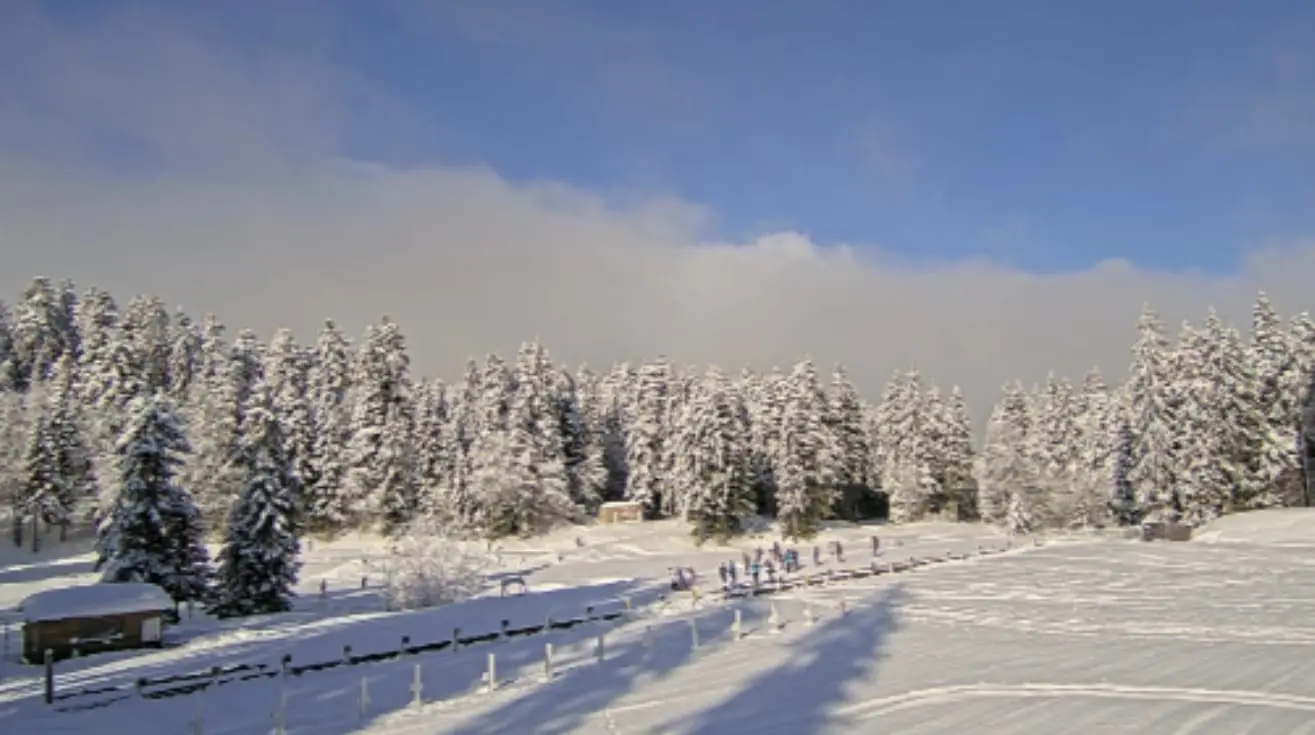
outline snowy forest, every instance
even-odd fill
[[[135,545],[176,543],[171,564],[207,565],[204,548],[177,538],[262,539],[294,556],[297,536],[371,528],[392,535],[420,518],[476,539],[530,534],[592,517],[607,500],[640,501],[650,518],[684,518],[699,541],[733,537],[754,514],[776,518],[785,537],[808,538],[829,518],[886,517],[897,524],[935,517],[998,523],[1014,532],[1138,523],[1174,514],[1193,524],[1242,509],[1306,503],[1304,476],[1308,385],[1315,370],[1315,321],[1303,313],[1285,322],[1261,293],[1246,331],[1228,325],[1212,312],[1170,337],[1149,305],[1136,326],[1127,380],[1111,387],[1095,369],[1077,383],[1053,374],[1043,386],[1005,385],[980,442],[974,440],[965,400],[956,386],[943,391],[915,370],[897,373],[872,402],[859,395],[841,366],[824,375],[806,358],[787,371],[681,369],[661,357],[598,371],[556,366],[542,344],[526,342],[512,360],[494,355],[471,361],[455,383],[413,375],[402,328],[385,317],[353,341],[328,320],[312,343],[279,329],[267,344],[248,328],[232,334],[214,314],[197,321],[150,295],[121,304],[105,291],[37,277],[14,304],[0,307],[0,487],[12,513],[13,542],[22,546],[75,524],[93,524],[107,563],[131,570]],[[217,558],[218,574],[243,575],[254,564],[235,541]],[[178,524],[178,534],[147,527],[151,523]]]

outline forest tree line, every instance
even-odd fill
[[[243,502],[287,507],[288,532],[326,534],[369,528],[395,534],[420,518],[472,537],[525,536],[592,517],[606,500],[640,501],[650,518],[684,518],[699,539],[733,537],[752,513],[774,517],[787,537],[809,538],[827,518],[887,514],[894,523],[946,516],[997,523],[1015,532],[1137,523],[1176,513],[1194,524],[1236,510],[1304,503],[1304,427],[1315,356],[1315,323],[1303,313],[1285,323],[1261,293],[1247,335],[1210,313],[1198,324],[1184,324],[1173,342],[1150,306],[1141,314],[1126,381],[1111,388],[1095,369],[1078,384],[1054,375],[1041,386],[1006,385],[979,444],[959,389],[942,390],[915,370],[895,374],[877,401],[864,400],[840,366],[824,377],[810,360],[771,372],[681,369],[662,357],[599,371],[555,365],[543,345],[528,341],[510,361],[494,354],[470,362],[457,382],[414,376],[401,327],[385,317],[353,342],[330,320],[308,345],[283,328],[266,344],[247,328],[232,334],[214,314],[197,321],[152,296],[137,296],[122,305],[105,291],[37,277],[13,305],[0,307],[0,488],[8,499],[17,545],[82,519],[96,524],[106,559],[128,531],[127,484],[164,471],[145,461],[147,444],[160,452],[183,523],[215,538],[226,538]]]

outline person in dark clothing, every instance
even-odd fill
[[[760,569],[760,565],[758,562],[754,562],[751,566],[750,571],[753,587],[757,588],[759,585]]]
[[[719,577],[721,582],[722,588],[726,590],[728,583],[728,575],[727,566],[725,563],[721,563],[718,568]]]
[[[727,564],[727,569],[730,583],[733,587],[738,584],[737,571],[734,561],[732,561]]]
[[[820,566],[821,562],[821,554],[820,547],[814,544],[813,549],[813,564],[816,566]]]
[[[872,553],[874,557],[879,555],[880,551],[880,543],[879,539],[877,535],[871,535],[871,545]]]
[[[839,541],[835,541],[835,553],[837,562],[842,563],[844,562],[843,544]]]
[[[770,584],[775,583],[776,575],[776,567],[770,559],[766,561],[764,567],[769,585]]]

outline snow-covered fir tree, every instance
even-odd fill
[[[403,336],[395,323],[385,317],[379,324],[367,328],[353,365],[350,438],[347,450],[347,470],[343,485],[346,507],[357,523],[381,520],[388,531],[402,527],[415,516],[418,498],[412,441],[414,413],[410,367]]]
[[[225,344],[224,327],[212,314],[203,321],[200,370],[193,382],[192,398],[186,410],[193,450],[185,469],[183,483],[192,494],[205,522],[212,532],[221,532],[228,511],[242,487],[242,473],[234,462],[241,423],[242,408],[258,370],[251,364],[256,358],[253,335],[242,334],[232,347]]]
[[[1014,531],[1028,531],[1036,522],[1040,475],[1036,455],[1029,445],[1031,422],[1025,393],[1020,385],[1013,383],[1005,387],[1003,399],[995,406],[988,423],[986,438],[978,462],[978,501],[980,517],[986,522],[1005,526]]]
[[[243,471],[244,486],[227,519],[224,544],[219,554],[210,612],[220,617],[229,617],[289,611],[300,564],[300,549],[297,504],[297,478],[293,472],[281,421],[274,413],[273,387],[265,380],[259,378],[248,396],[235,464]]]
[[[1295,365],[1289,337],[1267,296],[1262,291],[1254,305],[1250,351],[1254,374],[1254,401],[1264,421],[1264,428],[1253,438],[1253,469],[1258,481],[1243,502],[1246,507],[1259,508],[1282,505],[1292,492],[1299,476],[1300,463],[1297,427],[1300,414],[1299,397],[1291,388],[1296,381],[1292,376]]]
[[[161,586],[175,601],[204,600],[208,585],[209,562],[200,515],[189,494],[174,481],[190,447],[174,404],[164,394],[137,397],[129,406],[129,417],[118,443],[119,471],[116,479],[120,487],[107,522],[99,529],[97,566],[106,582],[143,581]]]
[[[838,443],[826,424],[827,400],[819,382],[814,365],[809,359],[795,366],[786,382],[781,427],[781,442],[773,462],[777,488],[776,506],[778,522],[783,536],[790,539],[805,539],[813,537],[821,530],[822,521],[829,516],[834,501],[837,460],[839,456]]]
[[[627,481],[624,497],[629,501],[641,503],[650,517],[659,517],[664,507],[671,507],[670,499],[664,501],[663,492],[669,489],[664,480],[668,475],[671,456],[665,443],[671,434],[671,396],[674,374],[670,364],[664,357],[642,364],[638,371],[635,388],[635,398],[631,408],[626,439],[626,453]]]
[[[1211,333],[1184,323],[1174,355],[1177,398],[1177,453],[1178,501],[1183,521],[1198,525],[1224,513],[1231,496],[1231,479],[1223,466],[1227,451],[1228,436],[1221,422],[1223,416],[1219,407],[1227,405],[1220,394],[1220,385],[1214,381],[1220,377],[1211,365],[1214,350],[1210,342]]]
[[[348,399],[350,384],[350,345],[332,320],[326,320],[317,339],[308,376],[307,394],[314,433],[304,489],[304,521],[308,532],[327,533],[343,530],[351,520],[343,489],[347,469],[346,456],[350,433]]]
[[[1156,521],[1176,510],[1177,460],[1175,441],[1177,422],[1172,355],[1159,318],[1155,311],[1147,304],[1138,322],[1138,336],[1132,351],[1134,357],[1125,389],[1130,422],[1134,439],[1132,465],[1128,476],[1136,492],[1142,516]]]
[[[297,344],[290,330],[282,329],[277,331],[265,356],[263,373],[271,395],[271,411],[280,424],[281,434],[285,443],[284,452],[297,483],[298,493],[297,502],[299,508],[308,506],[303,490],[315,481],[314,447],[316,434],[308,391],[309,357]]]
[[[870,487],[872,483],[870,465],[872,457],[870,438],[867,432],[865,408],[844,367],[838,364],[832,376],[827,417],[827,423],[837,443],[839,464],[836,470],[836,481],[839,488],[851,488]]]
[[[568,480],[568,494],[585,515],[594,516],[603,500],[603,494],[606,490],[607,472],[603,459],[601,446],[591,441],[580,389],[574,376],[562,369],[556,373],[552,399],[552,408]]]
[[[709,370],[698,387],[684,404],[673,444],[675,449],[675,475],[680,486],[687,488],[684,504],[684,518],[692,527],[692,533],[699,542],[710,538],[723,542],[743,531],[742,520],[755,511],[750,462],[748,429],[743,408],[731,382],[724,373],[715,367]]]
[[[178,309],[172,318],[166,370],[169,382],[168,391],[171,397],[181,404],[187,403],[191,398],[192,383],[198,373],[202,346],[202,337],[200,329],[184,311]]]
[[[455,518],[448,502],[456,439],[452,436],[446,385],[439,379],[421,380],[416,386],[415,397],[414,446],[416,454],[417,512],[421,517],[447,525]]]
[[[514,382],[504,426],[486,430],[478,448],[479,455],[472,481],[480,508],[480,530],[489,538],[533,534],[578,517],[578,512],[569,494],[567,471],[553,402],[551,365],[541,345],[532,342],[523,345],[517,359]]]
[[[972,435],[972,425],[966,402],[959,386],[954,385],[944,407],[944,413],[940,422],[943,428],[938,483],[946,493],[953,493],[958,518],[971,518],[976,516],[976,485],[973,473],[975,457]]]

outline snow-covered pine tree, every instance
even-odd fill
[[[950,495],[956,506],[956,518],[961,519],[973,518],[977,516],[976,504],[976,486],[974,475],[975,452],[972,437],[972,423],[960,386],[954,385],[949,399],[945,404],[941,424],[943,428],[942,447],[943,451],[938,482]]]
[[[629,470],[627,462],[627,439],[634,411],[633,403],[636,394],[637,372],[628,362],[618,364],[600,381],[599,390],[601,404],[603,461],[608,473],[606,488],[603,497],[607,500],[619,500],[623,498],[629,481]]]
[[[46,402],[38,383],[32,389],[34,399],[30,403],[31,415],[27,423],[29,431],[26,448],[24,454],[22,500],[20,504],[21,522],[31,528],[31,548],[34,553],[40,551],[40,539],[39,522],[44,521],[48,526],[66,522],[66,510],[61,503],[61,488],[53,439],[46,410]]]
[[[22,548],[24,540],[24,519],[26,515],[27,497],[24,473],[24,459],[29,432],[28,424],[30,413],[27,409],[27,395],[16,391],[2,391],[0,395],[0,494],[9,509],[13,545]]]
[[[595,515],[602,501],[607,475],[600,446],[596,452],[591,444],[580,390],[574,377],[565,369],[556,372],[552,395],[553,411],[568,480],[568,494],[581,512],[591,517]]]
[[[449,465],[446,470],[447,480],[442,487],[446,497],[442,504],[447,508],[448,519],[445,524],[459,534],[470,533],[476,530],[477,501],[470,480],[472,474],[475,444],[480,434],[479,402],[483,391],[480,366],[476,360],[469,359],[463,377],[449,404]]]
[[[59,521],[47,518],[46,522],[60,527],[60,541],[65,540],[69,524],[80,506],[90,504],[99,496],[94,460],[95,451],[85,431],[83,411],[78,399],[77,362],[72,352],[65,352],[56,364],[49,385],[46,415],[49,437],[53,444],[56,472],[59,482]]]
[[[107,293],[93,287],[86,291],[79,301],[75,318],[79,335],[80,349],[78,356],[79,401],[82,405],[91,409],[102,405],[102,396],[113,388],[114,374],[110,371],[112,348],[118,323],[118,310],[113,298]]]
[[[1075,397],[1075,478],[1071,497],[1070,522],[1076,527],[1100,527],[1107,524],[1113,488],[1112,449],[1115,433],[1110,397],[1103,377],[1098,368],[1093,367],[1084,378],[1082,389]]]
[[[843,365],[837,365],[833,374],[828,396],[829,400],[827,423],[838,444],[837,488],[842,491],[871,487],[871,459],[872,452],[866,425],[865,408]]]
[[[227,519],[224,545],[219,554],[211,612],[220,618],[289,611],[300,564],[300,551],[296,479],[285,449],[288,445],[281,422],[274,412],[273,387],[261,377],[251,389],[244,411],[244,419],[239,439],[236,463],[244,475],[244,486]]]
[[[351,436],[347,452],[348,462],[343,491],[349,512],[357,524],[378,520],[383,522],[386,530],[398,529],[415,517],[417,500],[414,455],[412,446],[414,413],[410,368],[404,338],[396,324],[385,316],[379,324],[367,328],[353,365]]]
[[[783,415],[783,376],[776,369],[769,376],[761,376],[746,368],[741,374],[739,390],[745,402],[749,428],[750,469],[756,512],[760,515],[775,516],[777,488],[773,461],[780,453],[781,422]]]
[[[1134,460],[1135,440],[1130,421],[1125,412],[1113,413],[1114,431],[1109,464],[1111,482],[1109,506],[1110,513],[1117,524],[1121,526],[1132,526],[1141,522],[1141,508],[1137,500],[1136,493],[1130,478]]]
[[[684,519],[692,526],[692,534],[700,543],[710,538],[723,543],[743,531],[742,520],[756,510],[750,472],[748,428],[744,420],[745,413],[733,386],[725,374],[714,366],[706,374],[696,390],[691,393],[684,404],[673,444],[676,458],[675,475],[685,489]]]
[[[137,296],[128,303],[122,315],[121,326],[133,356],[132,360],[140,369],[139,377],[145,393],[151,394],[158,390],[168,390],[171,382],[168,372],[171,348],[171,328],[169,314],[163,302],[157,297]]]
[[[480,445],[473,480],[480,502],[482,532],[489,538],[534,534],[579,516],[569,494],[567,474],[553,402],[551,365],[541,345],[531,342],[522,346],[516,365],[514,389],[510,399],[504,427],[486,432]]]
[[[671,428],[671,394],[674,377],[670,363],[664,356],[641,365],[637,375],[636,392],[626,436],[626,463],[628,471],[625,498],[643,505],[649,517],[658,517],[667,505],[663,498],[669,467],[670,455],[666,447]]]
[[[16,391],[21,382],[20,377],[20,370],[14,337],[11,326],[11,315],[7,305],[0,299],[0,394]]]
[[[608,500],[610,474],[608,458],[611,425],[609,419],[613,413],[604,393],[601,378],[586,366],[580,366],[573,381],[575,400],[582,439],[581,454],[583,459],[573,469],[588,512],[595,513],[600,503]],[[618,441],[622,449],[624,444]]]
[[[349,510],[344,501],[343,484],[346,474],[346,451],[350,436],[348,400],[350,384],[350,345],[332,320],[326,320],[318,336],[309,371],[307,392],[312,424],[315,428],[310,456],[309,478],[303,491],[305,497],[304,520],[307,530],[316,533],[330,533],[344,529],[349,522]]]
[[[271,394],[271,409],[280,424],[281,434],[285,443],[284,452],[297,483],[298,495],[296,499],[299,510],[308,506],[305,490],[315,481],[313,456],[316,434],[308,392],[309,357],[297,344],[291,330],[280,329],[276,333],[265,356],[263,372]]]
[[[1211,332],[1196,329],[1184,322],[1175,352],[1178,410],[1176,459],[1178,464],[1175,474],[1179,478],[1178,497],[1183,521],[1193,524],[1203,523],[1221,515],[1229,502],[1231,491],[1230,479],[1223,466],[1228,447],[1226,427],[1222,426],[1223,415],[1220,408],[1227,405],[1215,380],[1221,377],[1211,365],[1216,348],[1210,344]]]
[[[1175,490],[1177,483],[1175,449],[1176,421],[1173,387],[1175,383],[1170,348],[1158,316],[1150,306],[1145,305],[1138,323],[1138,337],[1132,350],[1134,356],[1126,386],[1129,416],[1134,439],[1132,463],[1128,478],[1135,489],[1142,517],[1157,521],[1176,508]]]
[[[938,453],[939,432],[935,424],[927,419],[938,411],[939,397],[929,391],[924,392],[921,374],[916,369],[897,377],[888,388],[880,409],[879,440],[883,447],[877,452],[884,469],[882,485],[889,498],[890,520],[897,523],[921,520],[933,507],[940,494],[934,467]]]
[[[202,328],[201,372],[194,387],[199,393],[189,407],[189,426],[195,450],[185,470],[184,480],[211,532],[221,537],[228,512],[242,490],[243,475],[235,460],[243,412],[252,387],[260,376],[261,366],[260,347],[253,332],[244,329],[228,348],[222,342],[224,327],[212,316],[208,316]]]
[[[786,382],[781,427],[781,442],[773,462],[777,484],[777,519],[783,536],[789,539],[805,539],[813,537],[821,530],[823,520],[829,516],[833,504],[839,448],[835,438],[826,425],[827,401],[818,379],[814,365],[810,360],[803,360],[795,366]]]
[[[1036,509],[1047,517],[1037,518],[1040,523],[1063,528],[1084,525],[1087,507],[1083,500],[1084,490],[1079,483],[1079,438],[1075,399],[1072,387],[1067,379],[1059,378],[1051,373],[1036,405],[1037,413],[1028,441],[1038,454],[1037,458],[1041,475],[1039,487],[1043,494],[1043,505]]]
[[[117,445],[119,455],[118,492],[107,523],[100,528],[97,566],[106,582],[142,581],[160,585],[175,601],[204,600],[208,585],[209,563],[200,516],[189,494],[174,481],[190,447],[174,405],[164,394],[137,397],[129,406],[129,418]]]
[[[192,385],[200,366],[200,358],[202,346],[202,337],[200,329],[180,307],[175,313],[171,321],[171,331],[167,370],[169,378],[169,395],[182,406],[192,399]]]
[[[66,334],[61,330],[62,314],[62,302],[57,291],[48,278],[39,276],[34,278],[25,291],[22,299],[15,307],[11,327],[18,370],[15,387],[21,391],[26,391],[34,383],[43,381],[48,378],[55,362],[64,352]]]
[[[1295,367],[1293,350],[1280,319],[1265,293],[1261,291],[1254,306],[1250,352],[1255,381],[1254,396],[1258,408],[1265,419],[1266,430],[1255,437],[1253,469],[1259,482],[1252,495],[1245,500],[1247,507],[1258,508],[1283,505],[1287,497],[1294,495],[1300,466],[1297,431],[1300,409],[1297,395],[1289,390],[1296,381],[1291,375]]]
[[[994,408],[988,423],[986,438],[979,458],[977,472],[979,513],[985,522],[1004,526],[1016,532],[1027,532],[1034,524],[1035,496],[1040,474],[1035,455],[1028,446],[1028,438],[1031,428],[1027,397],[1019,383],[1005,385],[1003,398]]]
[[[451,455],[455,442],[449,434],[450,424],[446,386],[440,379],[418,381],[415,391],[414,445],[416,457],[417,511],[422,518],[445,527],[451,524],[456,515],[449,505],[450,470],[453,460]]]

